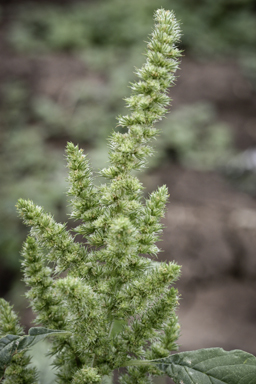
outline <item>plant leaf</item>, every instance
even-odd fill
[[[119,320],[115,319],[114,321],[113,319],[113,323],[110,335],[110,337],[114,337],[115,336],[121,332],[123,328],[127,323],[125,320]]]
[[[8,335],[3,338],[0,339],[0,381],[2,377],[6,368],[6,367],[11,360],[12,356],[15,354],[15,350],[17,346],[20,336],[10,335]]]
[[[48,336],[54,336],[60,334],[66,334],[71,332],[64,331],[54,330],[41,327],[34,327],[29,330],[28,335],[23,336],[11,335],[7,335],[0,339],[0,380],[3,375],[5,370],[7,366],[11,361],[13,355],[17,354],[37,343],[43,339]]]
[[[211,348],[207,349],[202,349],[194,351],[184,352],[175,354],[163,359],[156,361],[158,368],[173,379],[176,384],[256,384],[256,358],[252,355],[246,352],[239,350],[235,350],[227,352],[220,348]]]

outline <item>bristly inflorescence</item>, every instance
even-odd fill
[[[157,256],[159,250],[156,243],[162,230],[161,220],[168,197],[168,192],[165,186],[160,187],[145,200],[142,185],[132,171],[145,167],[147,157],[153,153],[149,143],[158,134],[153,124],[164,117],[170,100],[167,94],[168,88],[174,83],[180,52],[176,47],[180,37],[179,26],[172,12],[161,9],[155,12],[155,28],[147,45],[146,62],[137,73],[139,81],[131,85],[132,95],[125,100],[132,113],[126,116],[119,117],[119,125],[126,131],[113,133],[109,140],[109,167],[99,172],[108,181],[99,187],[94,185],[89,163],[82,150],[70,143],[66,146],[70,186],[69,193],[72,208],[71,219],[80,220],[74,231],[83,236],[84,242],[78,243],[65,225],[56,223],[53,217],[29,201],[19,200],[18,205],[19,214],[27,225],[31,226],[31,232],[23,248],[23,265],[25,281],[30,288],[27,294],[33,309],[37,315],[36,322],[50,328],[72,331],[72,336],[58,339],[54,342],[52,350],[58,370],[57,379],[58,384],[99,383],[103,377],[133,358],[150,360],[168,356],[169,352],[177,348],[176,341],[180,332],[175,311],[178,301],[178,292],[169,286],[179,277],[180,267],[174,263],[157,262],[147,256]],[[150,380],[147,372],[156,373],[156,368],[130,367],[120,379],[122,383],[146,383]]]

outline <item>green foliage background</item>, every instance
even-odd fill
[[[174,10],[182,23],[183,34],[181,47],[187,56],[201,60],[215,60],[231,57],[241,63],[251,79],[255,79],[256,10],[254,0],[135,0],[99,0],[57,5],[53,3],[25,3],[2,8],[2,21],[6,20],[3,38],[9,54],[31,60],[41,57],[67,55],[83,62],[88,74],[82,82],[71,84],[66,93],[65,104],[46,94],[38,93],[32,86],[29,80],[17,74],[5,78],[1,86],[0,121],[0,177],[1,181],[0,198],[0,257],[2,266],[16,273],[19,269],[19,251],[25,235],[24,229],[16,217],[15,204],[18,198],[30,198],[55,214],[56,220],[63,220],[65,213],[66,170],[63,165],[63,148],[67,140],[78,143],[89,152],[96,170],[106,161],[105,139],[116,125],[115,116],[125,111],[122,99],[130,93],[126,83],[133,80],[131,74],[135,64],[138,68],[143,61],[141,53],[144,48],[143,41],[152,29],[152,15],[155,9],[162,7]],[[157,145],[158,156],[150,166],[159,166],[171,150],[177,153],[179,163],[199,168],[213,169],[234,151],[232,144],[232,135],[227,126],[217,120],[214,105],[204,103],[189,106],[178,109],[162,122],[164,135]],[[100,79],[95,83],[94,78]]]
[[[11,29],[9,39],[20,52],[43,52],[67,50],[77,52],[92,46],[96,46],[130,48],[137,44],[141,44],[151,27],[150,20],[152,13],[159,6],[174,10],[182,22],[184,35],[181,43],[196,57],[208,55],[231,55],[235,56],[254,50],[256,39],[255,4],[254,0],[197,0],[193,1],[187,0],[176,1],[172,0],[142,0],[138,2],[134,0],[127,2],[123,0],[110,0],[106,1],[99,0],[92,2],[80,2],[66,7],[54,5],[22,7],[17,21]]]

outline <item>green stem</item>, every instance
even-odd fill
[[[114,320],[112,320],[109,331],[108,337],[110,337],[113,327],[114,323]]]
[[[94,352],[91,364],[92,369],[94,367],[95,355],[95,354]]]
[[[163,358],[158,358],[160,359],[148,360],[131,360],[126,362],[121,366],[119,367],[136,366],[140,366],[153,364],[159,362],[157,361],[161,361],[162,365],[163,363]]]
[[[121,365],[120,368],[122,367],[135,366],[149,365],[153,363],[155,361],[153,360],[132,360],[128,361]]]

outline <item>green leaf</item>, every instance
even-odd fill
[[[6,367],[11,360],[12,356],[15,354],[15,350],[17,346],[20,336],[10,335],[5,336],[5,337],[0,339],[0,381],[4,373],[4,371]]]
[[[11,335],[7,335],[0,339],[0,380],[3,375],[6,368],[9,363],[10,363],[13,356],[14,355],[21,352],[37,343],[43,339],[48,336],[53,336],[61,334],[71,333],[66,331],[53,330],[41,327],[34,327],[29,330],[28,335],[23,336]]]
[[[110,337],[113,337],[120,333],[123,329],[123,327],[128,323],[124,320],[120,320],[114,319],[116,320],[113,320],[112,326],[111,328]]]
[[[156,361],[159,369],[172,378],[176,384],[256,384],[256,358],[252,355],[246,352],[239,350],[235,350],[228,352],[220,348],[211,348],[207,349],[202,349],[194,351],[184,352],[175,354],[163,359]]]

